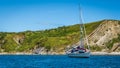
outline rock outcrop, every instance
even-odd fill
[[[89,42],[91,46],[97,45],[100,46],[104,46],[106,42],[107,42],[113,39],[113,38],[117,38],[118,36],[119,33],[120,35],[120,28],[119,21],[110,20],[106,20],[102,22],[98,27],[98,28],[93,31],[88,37]]]
[[[107,46],[109,46],[110,47],[109,43],[108,45],[105,44],[108,43],[110,40],[111,42],[114,38],[118,38],[118,36],[120,33],[120,21],[114,20],[104,20],[90,35],[88,35],[88,39],[89,43],[92,47],[93,46],[105,47],[101,50],[103,51],[119,51],[119,48],[120,44],[118,45],[119,44],[115,45],[117,44],[115,43],[114,42],[112,48],[108,50],[107,50]],[[119,43],[120,43],[120,40],[119,42],[116,42]]]
[[[120,49],[120,43],[115,43],[112,48],[111,51],[119,51]]]
[[[14,36],[13,39],[16,43],[20,45],[22,42],[23,44],[24,38],[25,40],[25,35],[23,34],[18,34]]]

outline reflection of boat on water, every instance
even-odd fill
[[[81,10],[80,8],[80,40],[79,45],[75,45],[71,48],[66,51],[66,54],[70,57],[84,57],[82,58],[90,57],[90,50],[87,37],[86,36],[85,26],[84,25],[82,20],[82,16],[81,13],[82,15]],[[85,45],[87,45],[87,48],[85,48]]]

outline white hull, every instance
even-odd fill
[[[90,56],[90,52],[86,52],[84,53],[69,53],[68,55],[69,57],[73,57],[78,58],[76,57],[81,58],[89,58]]]

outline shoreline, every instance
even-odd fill
[[[60,54],[62,53],[50,54],[39,54],[27,53],[21,52],[11,53],[3,52],[5,53],[0,53],[0,55],[67,55],[64,53]],[[120,52],[110,52],[112,53],[104,52],[91,52],[91,55],[120,55]]]
[[[111,53],[105,52],[91,52],[91,55],[120,55],[120,52],[109,52]]]

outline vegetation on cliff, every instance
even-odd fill
[[[47,30],[46,28],[46,30],[36,31],[29,31],[14,33],[16,32],[7,33],[9,32],[0,32],[0,52],[31,52],[36,49],[41,47],[45,47],[47,50],[48,51],[52,50],[56,52],[66,51],[65,50],[65,49],[68,45],[72,45],[78,42],[79,42],[80,34],[80,28],[79,24],[75,24],[75,25],[68,26],[64,26],[52,29]],[[102,21],[94,22],[85,24],[86,30],[87,35],[88,35],[100,25],[104,20]],[[91,45],[91,49],[94,49],[99,51],[100,49],[101,51],[100,47],[92,46]],[[112,43],[110,43],[110,46],[112,46]],[[108,48],[112,48],[110,47],[108,46]]]

